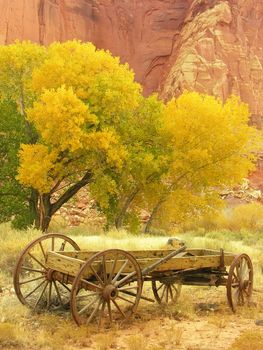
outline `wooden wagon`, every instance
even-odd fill
[[[18,299],[24,304],[36,309],[49,309],[70,308],[74,320],[79,325],[96,321],[99,325],[127,319],[137,309],[140,299],[155,301],[147,296],[142,295],[143,282],[150,281],[154,297],[158,303],[176,302],[179,296],[182,285],[213,286],[226,286],[228,304],[235,313],[236,307],[250,301],[253,287],[253,267],[249,256],[245,254],[237,255],[221,251],[202,249],[187,249],[184,244],[178,242],[178,246],[173,249],[163,250],[126,251],[118,249],[110,249],[99,252],[83,250],[70,238],[61,234],[48,234],[40,237],[27,245],[18,258],[14,273],[14,286]]]

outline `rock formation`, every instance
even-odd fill
[[[244,101],[249,103],[252,114],[252,123],[261,126],[263,105],[263,2],[256,0],[109,0],[0,0],[0,43],[10,43],[17,39],[27,39],[44,44],[57,40],[62,41],[75,38],[94,42],[97,47],[109,49],[113,54],[121,57],[122,62],[128,62],[135,72],[137,80],[144,86],[145,95],[158,90],[165,99],[178,94],[186,88],[217,95],[224,99],[231,94],[239,94]]]

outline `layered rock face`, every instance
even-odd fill
[[[231,94],[239,94],[242,100],[249,103],[252,114],[252,123],[261,126],[263,112],[263,2],[258,0],[82,0],[0,0],[0,44],[8,44],[17,39],[28,39],[46,45],[56,40],[63,41],[75,38],[85,41],[92,41],[97,47],[108,49],[115,55],[121,56],[121,62],[128,62],[136,74],[136,78],[144,87],[145,95],[157,90],[165,100],[186,89],[209,93],[224,98]]]

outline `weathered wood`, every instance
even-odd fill
[[[186,251],[186,246],[183,246],[178,249],[171,252],[161,259],[159,259],[143,269],[142,270],[142,275],[144,276],[148,275],[155,270],[155,271],[161,266],[178,255],[179,254]]]
[[[133,255],[136,259],[144,258],[162,258],[169,254],[170,253],[171,253],[176,249],[160,249],[156,250],[152,249],[154,250],[129,250],[128,252]],[[86,261],[98,252],[99,251],[92,251],[83,250],[79,251],[70,251],[56,252],[62,255],[81,260]],[[196,249],[187,249],[179,255],[177,256],[195,256],[214,255],[218,255],[220,254],[218,250],[202,249],[194,248]]]
[[[192,268],[207,268],[205,267],[218,268],[220,265],[220,255],[218,251],[216,255],[214,250],[211,255],[207,250],[207,255],[199,256],[198,255],[185,257],[176,257],[172,258],[160,266],[156,267],[155,272],[174,271]],[[76,276],[85,261],[80,259],[73,258],[60,253],[52,252],[48,252],[47,257],[47,267],[52,269],[72,276]],[[142,270],[152,264],[156,262],[161,258],[158,257],[156,258],[138,258],[137,260]],[[225,265],[227,266],[231,264],[235,256],[229,253],[225,253]],[[112,266],[112,260],[106,260],[106,267],[107,273],[110,273]],[[120,267],[125,262],[120,259],[116,265],[116,272]],[[92,266],[95,268],[98,272],[102,262],[97,263]],[[125,268],[124,273],[128,273],[131,272],[131,266],[127,265]],[[87,278],[93,274],[91,271],[87,271],[86,276]]]

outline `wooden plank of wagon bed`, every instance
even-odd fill
[[[175,250],[173,249],[159,249],[157,250],[143,250],[127,251],[130,253],[137,259],[144,258],[162,258]],[[78,259],[86,261],[91,257],[97,253],[99,252],[97,251],[92,251],[83,250],[79,251],[70,251],[56,252],[58,253],[69,257]],[[178,257],[187,256],[195,255],[193,256],[214,255],[218,255],[219,251],[218,250],[214,250],[202,249],[194,248],[196,249],[187,249],[183,252],[178,255],[176,256]],[[228,254],[230,253],[226,253],[224,254]]]
[[[158,267],[154,270],[155,272],[160,271],[158,272],[180,270],[192,268],[204,268],[208,267],[212,268],[216,268],[220,266],[220,254],[216,255],[193,256],[187,257],[175,257],[164,263]],[[79,272],[80,269],[85,262],[85,261],[78,259],[70,257],[54,252],[47,252],[47,267],[52,269],[72,276],[76,276]],[[159,258],[139,258],[137,260],[141,268],[142,269],[150,265],[159,260]],[[234,255],[227,253],[224,258],[225,264],[226,266],[230,265],[234,258]],[[110,273],[113,264],[113,260],[106,260],[106,267],[107,273]],[[115,266],[115,270],[118,271],[124,263],[124,260],[119,260]],[[133,266],[127,264],[123,272],[126,273],[133,271]],[[91,266],[98,271],[101,266],[101,262],[95,263]],[[92,271],[87,271],[85,277],[89,278],[92,274]]]

